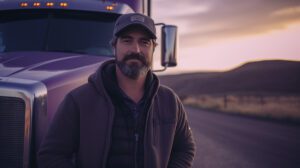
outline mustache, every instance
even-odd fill
[[[141,61],[145,66],[147,63],[147,61],[144,55],[140,53],[128,53],[130,54],[126,54],[123,59],[124,63],[125,62],[131,59],[135,59]]]

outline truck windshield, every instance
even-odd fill
[[[0,12],[0,53],[6,52],[23,51],[41,51],[66,52],[86,54],[92,55],[111,56],[112,54],[112,49],[109,43],[113,33],[113,28],[117,15],[111,14],[74,11],[52,10],[29,10],[25,11],[20,11]]]

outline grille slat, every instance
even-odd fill
[[[24,133],[25,111],[25,103],[23,99],[15,97],[8,97],[0,96],[0,163],[1,167],[13,167],[15,168],[23,166],[23,162],[24,140]]]

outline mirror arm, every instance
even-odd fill
[[[152,72],[162,72],[166,70],[168,66],[168,64],[166,64],[163,69],[156,70],[152,70]]]
[[[159,25],[165,26],[165,23],[155,23],[156,26],[160,26]]]

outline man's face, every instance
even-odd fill
[[[139,76],[147,74],[150,69],[152,64],[153,54],[155,46],[154,42],[149,35],[143,28],[136,27],[128,30],[124,32],[119,36],[115,45],[116,60],[118,67],[123,74],[129,78],[136,80]]]

